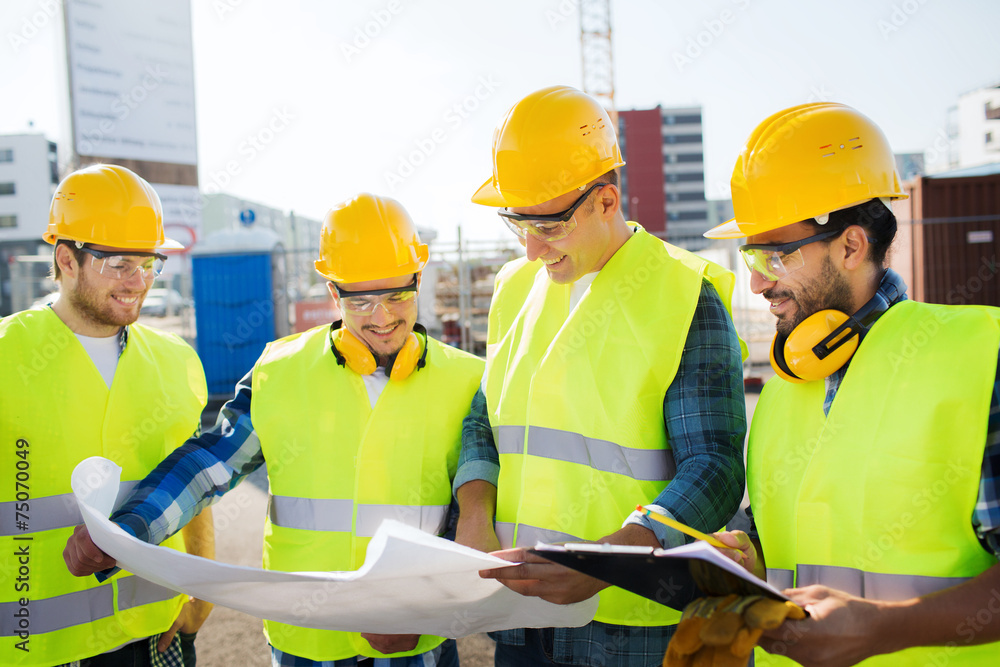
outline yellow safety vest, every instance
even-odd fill
[[[389,381],[372,410],[362,376],[337,364],[332,351],[329,324],[270,343],[254,368],[251,417],[267,463],[271,494],[265,530],[263,568],[282,571],[346,571],[358,569],[364,562],[368,543],[383,519],[395,519],[433,534],[443,533],[461,441],[461,425],[482,378],[483,360],[427,337],[426,365],[402,381]],[[306,628],[265,620],[265,631],[270,643],[281,651],[318,661],[361,656],[382,657],[359,634]],[[443,641],[442,637],[422,636],[413,651],[393,655],[411,655],[431,650]],[[334,593],[317,589],[314,600],[303,600],[304,616],[312,604],[322,604]]]
[[[595,540],[616,531],[638,503],[652,503],[674,475],[674,463],[663,424],[663,398],[676,373],[705,277],[714,284],[728,311],[733,283],[733,273],[662,241],[639,229],[609,260],[571,313],[571,286],[551,282],[541,262],[513,261],[500,271],[490,313],[485,393],[500,460],[496,533],[502,546],[533,546],[538,541]],[[596,621],[633,626],[656,626],[677,623],[679,612],[613,586],[601,592]]]
[[[93,577],[74,577],[67,571],[62,552],[74,526],[84,523],[71,492],[70,477],[76,464],[89,456],[103,456],[122,466],[123,489],[128,489],[196,431],[207,396],[204,373],[195,352],[177,336],[139,325],[132,325],[110,389],[77,338],[49,307],[21,312],[0,321],[0,469],[6,482],[0,490],[0,573],[4,582],[0,590],[0,664],[53,665],[98,655],[135,639],[155,635],[170,627],[186,597],[124,572],[101,584]],[[183,539],[176,535],[163,544],[183,550]]]
[[[767,383],[756,408],[749,441],[748,488],[771,582],[780,589],[821,583],[866,599],[903,600],[952,587],[997,564],[997,560],[980,545],[971,522],[979,486],[989,408],[1000,345],[1000,310],[977,307],[956,307],[905,301],[893,306],[876,322],[853,358],[828,414],[823,416],[825,382],[793,384],[776,377]],[[916,648],[863,661],[863,665],[996,665],[1000,644],[967,647],[957,646]],[[794,664],[758,650],[758,664]]]

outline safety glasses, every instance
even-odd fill
[[[844,230],[840,230],[823,232],[797,241],[777,245],[755,244],[741,245],[739,249],[748,268],[751,272],[756,271],[770,281],[776,281],[804,266],[804,259],[800,250],[803,246],[841,234]]]
[[[388,311],[410,302],[416,297],[418,286],[417,280],[415,276],[413,282],[408,286],[401,288],[394,288],[356,292],[343,290],[334,283],[332,284],[340,299],[341,309],[356,314],[367,315],[373,313],[380,303]]]
[[[571,207],[560,213],[544,215],[524,215],[511,212],[506,208],[498,210],[498,214],[504,221],[510,230],[516,234],[520,239],[524,240],[528,234],[543,242],[551,242],[563,239],[569,235],[576,227],[576,222],[573,218],[574,214],[591,193],[609,184],[607,183],[596,183],[589,188],[575,201]]]
[[[85,245],[77,244],[78,249],[93,256],[93,268],[101,275],[119,280],[125,280],[131,277],[138,271],[142,270],[142,276],[144,280],[154,279],[161,275],[167,256],[157,253],[123,252],[119,251],[111,252],[97,250]]]

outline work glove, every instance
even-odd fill
[[[723,597],[699,598],[686,607],[663,660],[663,667],[745,667],[763,631],[778,628],[787,618],[798,620],[805,618],[805,611],[793,602],[775,600],[761,596],[746,596],[731,595]]]

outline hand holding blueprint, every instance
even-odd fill
[[[255,616],[298,626],[345,631],[393,634],[430,634],[455,638],[481,632],[522,627],[579,627],[591,621],[597,609],[597,597],[571,605],[557,605],[515,593],[493,579],[480,579],[477,571],[514,564],[393,521],[384,521],[369,545],[365,564],[353,572],[280,572],[225,564],[141,542],[107,519],[112,512],[119,487],[120,468],[108,459],[93,457],[79,463],[72,474],[72,487],[93,542],[118,561],[120,567],[159,585]]]

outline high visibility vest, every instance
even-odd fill
[[[776,377],[767,383],[756,407],[749,441],[748,488],[770,580],[778,588],[823,584],[866,599],[903,600],[948,588],[976,576],[998,562],[978,541],[971,521],[978,494],[986,437],[986,428],[1000,342],[1000,310],[977,307],[956,307],[905,301],[895,305],[879,318],[856,352],[827,416],[823,412],[825,382],[793,384]],[[1000,644],[966,647],[920,647],[869,659],[863,665],[996,665]],[[759,664],[794,664],[789,660],[758,652]]]
[[[436,535],[444,531],[461,442],[461,425],[482,378],[483,361],[428,337],[426,365],[401,381],[388,381],[373,410],[361,376],[336,362],[331,347],[331,328],[326,325],[270,343],[253,369],[251,417],[267,463],[271,494],[264,536],[263,568],[282,571],[351,571],[363,565],[368,544],[383,519],[394,519]],[[283,652],[318,661],[361,656],[382,657],[359,634],[300,627],[264,620],[268,642]],[[411,655],[431,650],[443,641],[442,637],[422,636],[414,650],[396,655]],[[317,589],[315,599],[303,600],[302,611],[306,618],[311,605],[323,604],[333,593]]]
[[[0,464],[5,482],[0,489],[0,580],[0,664],[53,665],[98,655],[135,639],[155,635],[169,628],[187,597],[121,571],[104,584],[91,577],[74,577],[69,572],[61,555],[74,526],[84,523],[71,491],[70,480],[75,464],[90,456],[104,456],[122,467],[123,490],[119,498],[197,430],[207,394],[204,374],[196,353],[177,336],[139,325],[130,325],[128,343],[121,356],[110,389],[77,338],[49,307],[21,312],[0,321]],[[183,551],[183,538],[175,535],[163,544]]]
[[[502,546],[534,546],[537,541],[596,540],[618,530],[638,503],[651,503],[674,477],[674,462],[663,424],[663,400],[678,367],[704,278],[711,280],[728,310],[734,275],[728,271],[639,230],[608,260],[572,313],[570,307],[571,286],[551,282],[541,262],[513,261],[500,271],[490,312],[485,387],[489,416],[500,458],[496,531]],[[613,586],[601,592],[596,621],[633,626],[656,626],[677,623],[680,612]]]

